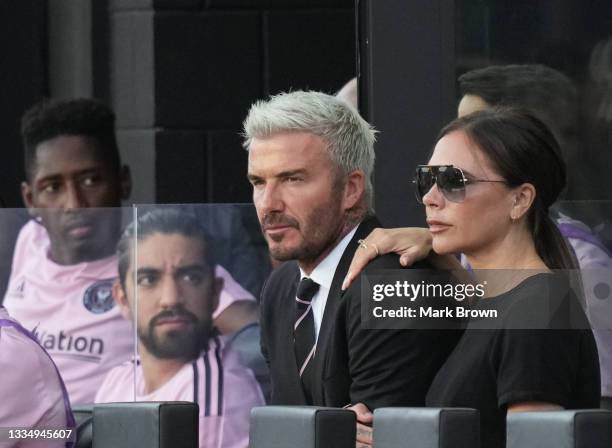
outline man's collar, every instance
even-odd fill
[[[306,275],[304,271],[300,268],[300,278],[307,277],[329,290],[331,286],[334,276],[337,267],[347,246],[355,234],[358,226],[355,226],[350,232],[346,234],[334,248],[313,270],[310,275]]]

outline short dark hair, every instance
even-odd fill
[[[552,133],[544,123],[528,111],[515,108],[491,108],[455,119],[441,130],[437,140],[455,131],[464,132],[472,143],[477,146],[491,162],[496,172],[503,177],[510,187],[515,187],[525,183],[531,183],[536,189],[535,201],[528,213],[528,221],[537,252],[550,269],[577,269],[575,260],[560,232],[549,216],[549,209],[559,196],[566,183],[566,165],[560,153],[559,145]]]
[[[163,207],[149,211],[140,216],[126,227],[118,243],[117,249],[118,261],[118,272],[121,285],[125,287],[126,274],[130,266],[134,237],[141,241],[156,233],[167,234],[178,234],[188,238],[193,238],[198,240],[202,243],[204,252],[204,261],[214,275],[215,263],[211,245],[204,229],[195,215],[180,210],[172,207]]]
[[[478,96],[491,106],[504,106],[524,108],[536,116],[548,126],[563,146],[570,134],[575,134],[577,125],[576,90],[571,80],[559,71],[543,65],[535,64],[523,65],[495,65],[470,71],[458,77],[459,89],[461,96],[470,95]]]
[[[24,160],[27,179],[32,179],[37,146],[43,142],[62,135],[84,136],[92,139],[97,143],[100,154],[113,168],[119,171],[121,165],[114,127],[115,123],[115,116],[111,109],[103,103],[95,99],[79,98],[80,99],[57,100],[43,100],[26,111],[21,119],[21,133],[24,150]]]
[[[524,65],[495,65],[473,70],[465,73],[458,78],[459,86],[461,95],[475,95],[479,96],[492,106],[502,105],[509,106],[518,106],[528,109],[532,109],[529,104],[541,107],[551,107],[555,102],[562,101],[567,102],[576,95],[576,90],[569,78],[560,72],[547,66],[536,64],[526,64]]]

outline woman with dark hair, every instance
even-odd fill
[[[598,407],[600,382],[596,346],[585,316],[562,275],[551,272],[555,269],[575,269],[574,261],[560,233],[548,216],[548,210],[565,186],[565,166],[559,154],[558,144],[546,126],[533,116],[511,109],[493,109],[469,115],[452,122],[442,130],[428,165],[418,167],[416,176],[417,198],[424,204],[434,251],[439,255],[463,253],[481,283],[484,278],[496,279],[487,286],[487,297],[479,302],[486,308],[500,310],[501,323],[491,328],[491,322],[471,321],[455,349],[434,379],[427,397],[427,405],[437,407],[467,407],[479,409],[481,418],[481,442],[483,447],[504,447],[506,412]],[[547,310],[543,314],[533,310]]]

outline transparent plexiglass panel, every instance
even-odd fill
[[[28,211],[21,209],[0,209],[0,225],[2,229],[0,264],[3,294],[2,304],[10,317],[18,321],[23,328],[31,332],[53,360],[64,382],[72,406],[92,403],[110,371],[133,358],[135,348],[131,321],[125,316],[113,297],[112,291],[118,275],[115,249],[122,229],[131,219],[131,209],[118,208],[67,210],[43,208]],[[14,369],[19,369],[20,356],[16,356]],[[14,390],[9,393],[18,395],[24,391]]]

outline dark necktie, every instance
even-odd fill
[[[310,362],[314,356],[316,343],[314,318],[311,301],[319,288],[319,284],[308,278],[302,278],[297,289],[296,300],[296,312],[294,328],[294,349],[299,373],[303,383],[307,397],[310,398],[310,375],[312,368]]]

